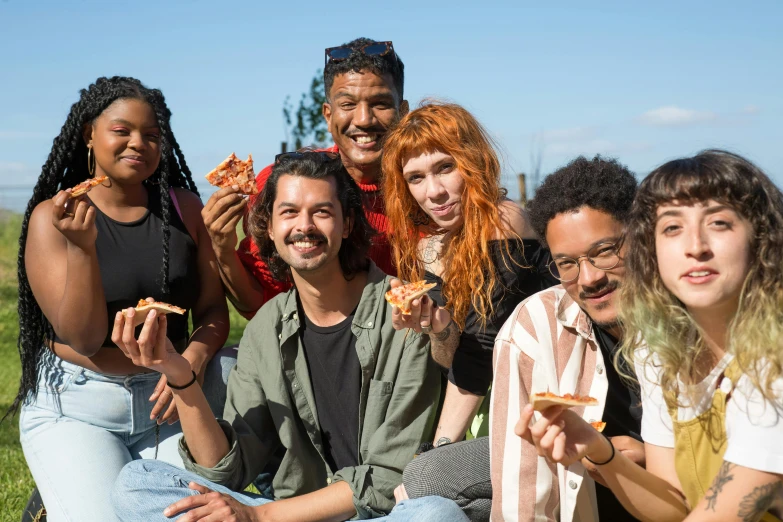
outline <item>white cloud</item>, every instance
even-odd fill
[[[745,114],[757,114],[760,110],[759,106],[753,105],[747,105],[747,106],[743,108],[742,112]]]
[[[0,162],[0,185],[7,186],[33,186],[36,182],[39,174],[39,170],[21,162]]]
[[[676,127],[686,126],[713,121],[717,119],[717,114],[709,111],[698,111],[690,109],[686,109],[675,106],[666,106],[648,111],[641,115],[637,120],[644,125],[657,126],[665,126]]]

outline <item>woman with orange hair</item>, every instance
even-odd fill
[[[441,416],[435,436],[435,446],[461,440],[469,428],[468,437],[487,434],[486,411],[473,419],[480,407],[492,381],[492,351],[497,331],[518,303],[529,295],[557,283],[548,272],[549,253],[537,240],[520,207],[506,197],[506,190],[500,186],[500,163],[488,134],[469,112],[455,104],[427,102],[403,118],[385,140],[383,160],[383,188],[389,222],[390,239],[400,279],[410,281],[426,280],[437,285],[428,296],[413,301],[410,315],[403,316],[398,309],[393,312],[395,328],[407,327],[430,335],[433,359],[448,370],[448,383]]]

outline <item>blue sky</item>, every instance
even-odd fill
[[[657,2],[649,7],[637,2],[479,2],[289,2],[285,3],[179,0],[122,2],[27,0],[0,0],[0,186],[33,185],[77,93],[101,75],[130,75],[162,90],[174,115],[173,127],[197,181],[233,150],[242,157],[251,152],[259,165],[271,160],[286,136],[280,109],[287,94],[297,99],[323,61],[323,49],[361,36],[392,41],[406,66],[405,97],[415,106],[422,98],[434,96],[463,104],[477,116],[499,143],[507,184],[513,196],[518,191],[513,173],[531,170],[531,154],[540,155],[542,172],[547,174],[576,155],[600,153],[618,158],[641,177],[663,161],[711,147],[729,148],[755,161],[783,186],[783,98],[780,93],[783,82],[783,2]]]

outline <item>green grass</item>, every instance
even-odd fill
[[[18,241],[21,225],[21,216],[0,210],[0,417],[9,408],[16,394],[21,370],[16,344],[18,333],[16,264],[18,249]],[[18,522],[32,490],[34,483],[26,465],[19,441],[18,416],[0,423],[0,522]],[[231,327],[228,344],[234,344],[238,342],[247,322],[229,304]]]

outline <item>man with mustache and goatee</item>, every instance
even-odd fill
[[[440,390],[440,374],[429,355],[429,336],[393,329],[391,309],[383,298],[391,279],[366,257],[374,231],[363,213],[360,190],[335,154],[324,152],[297,152],[279,156],[264,189],[249,215],[249,230],[261,256],[276,278],[293,283],[293,288],[269,301],[246,327],[240,346],[237,365],[230,375],[224,420],[215,420],[186,360],[172,349],[165,336],[165,317],[148,319],[136,341],[132,324],[115,324],[114,338],[134,362],[165,374],[174,391],[184,435],[179,447],[187,471],[156,461],[139,460],[123,469],[112,494],[116,513],[123,522],[165,520],[188,511],[186,520],[231,520],[328,521],[379,518],[394,508],[393,490],[402,480],[402,469],[412,459],[421,442],[430,438]],[[413,508],[428,521],[447,520],[460,509],[452,502],[434,497],[396,508],[388,520],[403,519]],[[273,500],[243,492],[279,449],[283,456],[273,481]]]
[[[641,406],[636,391],[622,380],[612,363],[624,331],[617,320],[617,303],[624,276],[622,236],[637,186],[634,176],[618,162],[597,157],[591,160],[580,157],[547,177],[528,207],[531,223],[552,253],[551,272],[562,284],[534,295],[522,302],[501,329],[495,343],[491,414],[491,470],[493,494],[492,519],[510,521],[558,520],[562,522],[603,520],[620,521],[636,520],[621,505],[609,490],[601,485],[600,467],[585,460],[565,468],[551,463],[537,454],[536,447],[518,436],[517,423],[532,419],[528,403],[532,394],[542,392],[588,396],[598,399],[599,405],[573,409],[587,420],[607,422],[604,433],[618,451],[644,466],[644,449],[641,440]],[[630,368],[623,368],[623,373],[632,375]]]

